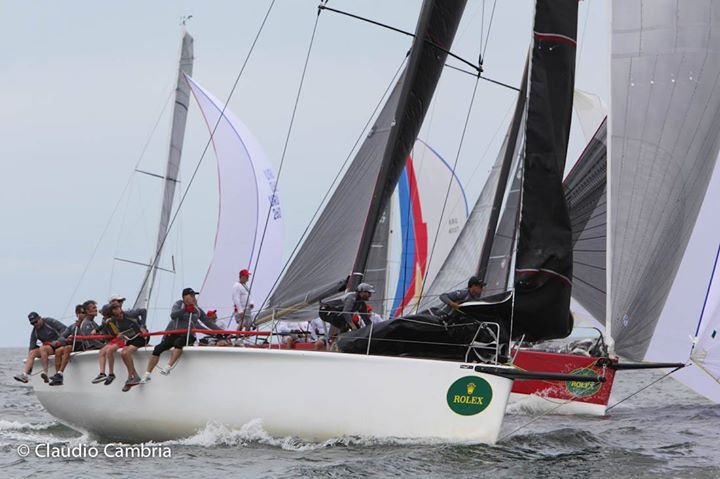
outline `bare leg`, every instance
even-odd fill
[[[65,347],[58,348],[55,353],[56,357],[56,372],[63,372],[69,361],[72,346],[63,346]]]
[[[30,350],[26,359],[23,370],[23,373],[27,375],[28,373],[29,375],[32,370],[32,368],[34,363],[34,359],[39,356],[39,349],[32,349],[34,350]]]
[[[183,348],[173,348],[171,352],[171,357],[168,364],[171,368],[174,367],[174,366],[179,359],[183,352]]]
[[[100,373],[105,373],[106,357],[108,346],[104,346],[99,352],[98,359],[99,357],[99,363]]]
[[[117,352],[118,346],[116,345],[112,345],[108,347],[108,352],[107,350],[106,356],[109,372],[109,374],[114,374],[114,354],[116,350]]]
[[[148,374],[152,372],[159,362],[160,356],[151,355],[150,359],[149,359],[146,371]]]
[[[49,354],[52,349],[50,346],[40,346],[39,351],[43,372],[47,374],[49,365],[48,366],[49,358]]]
[[[121,352],[121,357],[128,371],[128,379],[139,376],[138,375],[134,367],[133,354],[138,348],[134,346],[130,345],[126,345]]]

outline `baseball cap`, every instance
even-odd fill
[[[126,299],[124,296],[116,294],[113,294],[108,300],[108,302],[117,301],[122,302],[126,300]]]
[[[360,292],[365,292],[374,293],[375,291],[373,286],[367,283],[360,283],[357,287],[357,291]]]
[[[242,269],[239,273],[240,276],[250,276],[251,274],[249,270],[247,269]]]
[[[209,316],[215,316],[217,315],[217,311],[213,309],[214,310],[208,310],[206,314]]]
[[[28,318],[30,322],[30,323],[34,323],[38,320],[42,318],[41,317],[38,313],[33,311],[28,314]]]
[[[187,287],[189,288],[184,288],[182,292],[182,296],[184,296],[190,294],[191,294],[195,295],[200,294],[192,289],[194,288]]]

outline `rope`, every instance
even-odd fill
[[[63,310],[63,318],[68,317],[67,312],[70,307],[93,260],[102,242],[110,227],[113,223],[113,219],[129,187],[138,167],[144,156],[152,138],[170,102],[174,88],[169,94],[159,115],[142,149],[134,168],[127,181],[115,205],[87,262],[69,298],[68,302]]]
[[[292,112],[290,121],[285,139],[278,169],[278,174],[273,186],[273,191],[264,224],[254,268],[257,271],[262,251],[271,213],[273,209],[273,204],[276,199],[277,190],[284,164],[290,139],[292,132],[301,95],[304,84],[310,57],[314,42],[322,8],[318,7],[318,11],[316,17],[301,76]],[[252,287],[252,282],[248,290],[248,298],[250,298]]]
[[[676,368],[672,370],[638,390],[609,407],[608,406],[607,411],[611,410],[618,405],[631,398],[653,385],[664,379],[680,369],[685,366],[681,366]]]
[[[533,419],[523,424],[500,438],[499,441],[501,441],[505,439],[519,431],[534,423],[545,416],[552,413],[561,407],[577,399],[579,396],[574,395],[570,398],[558,404],[554,407],[537,416],[533,417]]]

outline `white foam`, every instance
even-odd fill
[[[346,447],[351,446],[402,445],[422,445],[445,444],[447,440],[437,439],[413,439],[348,436],[333,438],[320,442],[309,442],[296,437],[272,437],[263,427],[261,419],[254,419],[238,429],[232,429],[218,423],[210,423],[196,434],[188,438],[160,443],[164,445],[213,446],[223,445],[228,446],[242,446],[252,442],[279,448],[290,451],[308,451],[338,446]]]

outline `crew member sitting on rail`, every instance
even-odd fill
[[[24,365],[23,372],[14,376],[14,379],[23,383],[28,383],[29,379],[29,375],[32,369],[35,358],[40,358],[43,370],[41,376],[45,383],[49,383],[48,370],[48,357],[53,354],[55,349],[61,345],[57,342],[66,327],[63,323],[52,318],[43,318],[36,312],[32,312],[28,314],[29,321],[33,328],[30,337],[29,352]],[[43,342],[42,346],[38,346],[37,341]],[[56,371],[59,365],[56,357]]]
[[[138,308],[127,310],[123,309],[123,312],[126,318],[137,320],[141,327],[142,334],[147,334],[148,332],[146,324],[147,320],[147,310],[144,308]],[[126,299],[124,296],[116,294],[110,297],[107,304],[118,304],[122,308]],[[144,336],[145,342],[148,345],[150,338],[149,336]]]
[[[161,374],[168,375],[181,356],[183,347],[194,344],[195,338],[190,329],[204,329],[201,324],[205,325],[207,329],[222,330],[212,321],[208,320],[206,313],[197,306],[196,292],[191,288],[185,288],[182,292],[182,299],[177,301],[173,306],[170,316],[171,320],[166,327],[166,331],[179,331],[179,334],[166,334],[162,340],[154,349],[147,366],[147,370],[143,377],[143,382],[150,381],[152,372],[157,365],[161,354],[165,351],[173,349],[169,363],[166,368],[160,368]]]
[[[140,378],[134,366],[133,354],[138,348],[146,346],[145,338],[142,334],[143,325],[138,319],[128,317],[122,309],[120,303],[114,302],[109,305],[111,314],[110,323],[114,323],[119,331],[116,337],[122,339],[124,343],[122,346],[121,357],[125,365],[128,372],[128,377],[121,391],[126,392],[132,387],[140,383]],[[146,313],[144,310],[142,314],[143,319]]]
[[[447,293],[441,294],[439,298],[445,305],[440,311],[441,313],[448,314],[459,309],[461,304],[470,301],[475,301],[480,300],[485,283],[476,276],[472,276],[468,281],[468,287]]]
[[[112,313],[112,306],[106,303],[101,310],[101,314],[103,317],[102,322],[98,329],[98,333],[113,336],[99,351],[98,357],[100,372],[96,377],[91,380],[93,384],[103,383],[108,386],[115,380],[114,367],[114,353],[120,348],[124,346],[124,340],[118,337],[120,330],[115,322],[111,321]],[[105,367],[107,363],[109,374],[105,375]]]

